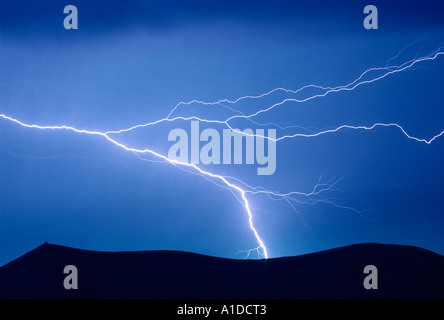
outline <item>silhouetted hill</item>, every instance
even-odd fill
[[[15,260],[0,268],[0,299],[7,299],[444,299],[444,257],[427,250],[411,246],[376,244],[358,244],[305,255],[264,260],[237,260],[218,258],[191,253],[172,251],[105,252],[83,250],[45,243]],[[63,270],[66,265],[75,265],[78,269],[78,290],[66,290],[63,285],[64,277]],[[366,265],[375,265],[378,269],[378,290],[366,290],[363,285],[364,277],[363,270]]]

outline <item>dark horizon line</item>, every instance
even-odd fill
[[[122,254],[160,253],[177,254],[204,257],[214,259],[230,261],[245,261],[254,262],[282,260],[319,254],[340,249],[354,247],[367,247],[371,246],[398,247],[413,248],[423,250],[439,256],[444,257],[443,255],[432,250],[414,245],[388,243],[374,242],[365,242],[349,244],[311,252],[299,254],[300,255],[292,255],[273,257],[267,259],[263,258],[246,258],[242,259],[238,258],[229,258],[217,256],[190,251],[166,249],[142,250],[124,250],[114,251],[96,250],[86,249],[51,243],[45,242],[36,247],[0,266],[0,269],[7,265],[40,248],[49,246],[50,247],[57,247],[70,250],[81,251],[90,253],[109,254],[121,253]]]

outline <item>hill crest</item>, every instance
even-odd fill
[[[444,257],[431,251],[411,246],[368,243],[351,245],[298,256],[275,258],[264,260],[240,260],[220,258],[182,251],[125,251],[115,252],[93,251],[45,243],[0,268],[0,299],[220,299],[444,299]],[[377,266],[379,286],[377,290],[366,290],[362,284],[366,275],[363,271],[366,265]],[[63,272],[66,265],[75,265],[78,271],[78,290],[66,290],[62,284],[66,276]]]

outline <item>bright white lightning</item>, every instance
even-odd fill
[[[418,59],[413,59],[398,66],[388,66],[368,69],[353,81],[346,85],[334,87],[324,87],[313,85],[308,85],[296,90],[277,88],[257,96],[244,96],[234,100],[223,99],[215,102],[206,102],[195,100],[188,102],[181,102],[174,107],[166,118],[147,123],[136,125],[125,129],[102,132],[79,129],[69,126],[44,126],[33,124],[28,124],[4,114],[0,114],[0,118],[4,119],[24,127],[45,130],[67,130],[77,133],[100,136],[122,149],[135,153],[140,158],[139,154],[149,154],[161,160],[177,166],[190,169],[206,178],[217,180],[223,186],[235,193],[241,201],[248,216],[249,227],[253,233],[258,244],[257,248],[248,250],[248,255],[254,250],[264,257],[268,258],[267,248],[256,229],[253,222],[253,215],[250,204],[247,198],[246,194],[264,194],[270,197],[282,198],[291,204],[289,200],[294,195],[309,197],[317,195],[333,187],[327,184],[325,188],[319,182],[310,193],[292,191],[287,193],[274,192],[260,187],[252,187],[238,178],[223,176],[206,171],[193,164],[173,160],[150,149],[139,149],[128,146],[115,140],[110,136],[134,130],[138,128],[152,126],[165,122],[171,122],[179,120],[197,120],[203,122],[223,124],[230,128],[229,121],[240,118],[247,120],[270,111],[287,102],[296,102],[301,103],[333,93],[343,91],[351,91],[364,84],[369,84],[382,79],[392,74],[404,71],[409,69],[419,62],[433,60],[444,53],[439,49],[429,55]],[[202,119],[198,117],[178,117],[170,118],[179,106],[195,103],[206,105],[221,105],[222,103],[233,104],[246,99],[259,99],[278,91],[282,91],[293,94],[297,94],[308,88],[323,90],[323,93],[315,94],[303,99],[285,99],[266,108],[248,115],[239,113],[224,120],[218,120]],[[331,133],[336,133],[342,130],[372,130],[378,127],[397,127],[407,138],[423,143],[430,144],[436,139],[444,135],[444,130],[430,139],[417,138],[411,135],[400,125],[395,123],[376,123],[370,126],[362,126],[342,125],[332,129],[306,134],[301,133],[290,135],[286,135],[276,138],[275,141],[299,137],[312,138]],[[374,71],[383,71],[382,75],[376,76],[368,80],[363,80],[364,76]],[[316,201],[329,202],[321,199]],[[234,185],[233,180],[239,182]]]
[[[390,75],[405,71],[410,69],[417,64],[421,62],[433,60],[444,54],[440,47],[429,55],[415,59],[412,59],[397,66],[374,67],[366,70],[362,73],[354,80],[347,84],[334,87],[324,87],[312,84],[304,86],[296,90],[292,90],[283,88],[276,88],[262,94],[254,96],[250,95],[240,97],[234,100],[223,99],[212,102],[206,102],[199,100],[192,100],[188,102],[178,102],[166,118],[142,124],[138,124],[124,129],[107,131],[106,133],[112,133],[117,134],[131,131],[140,128],[147,127],[167,122],[172,122],[180,120],[185,121],[196,120],[202,122],[220,124],[225,125],[229,128],[239,133],[245,134],[229,126],[229,122],[235,119],[244,119],[248,120],[262,114],[270,111],[288,102],[292,102],[303,103],[318,98],[324,97],[330,94],[345,91],[351,91],[364,84],[370,84],[374,82],[385,78]],[[248,115],[242,113],[230,117],[224,120],[220,120],[200,118],[196,116],[192,116],[188,117],[178,116],[171,118],[172,113],[178,108],[183,105],[189,105],[194,103],[208,106],[219,105],[223,103],[234,104],[247,99],[259,99],[270,95],[278,91],[295,94],[299,93],[308,88],[313,88],[323,90],[323,93],[312,95],[304,99],[290,98],[284,99],[266,108]],[[386,71],[383,74],[366,80],[362,80],[366,75],[375,71]],[[262,138],[271,139],[271,138],[263,136],[258,136]],[[276,141],[286,139],[285,138],[277,138]]]
[[[248,216],[249,225],[259,245],[258,249],[261,249],[262,252],[257,251],[267,259],[268,257],[268,253],[263,241],[255,228],[253,222],[253,217],[248,200],[245,195],[246,191],[238,186],[231,183],[223,176],[211,173],[200,168],[193,164],[172,160],[167,157],[149,149],[138,149],[130,147],[118,142],[110,137],[105,133],[97,131],[92,131],[79,129],[69,126],[41,126],[33,124],[27,124],[11,117],[1,114],[0,113],[0,118],[11,121],[24,127],[45,130],[67,130],[79,133],[102,136],[115,145],[127,151],[130,151],[139,154],[143,154],[147,153],[166,161],[172,164],[192,168],[201,174],[221,181],[228,187],[238,192],[243,200],[243,204]]]

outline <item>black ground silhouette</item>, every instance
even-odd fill
[[[398,245],[374,244],[357,244],[299,256],[262,260],[233,260],[176,251],[105,252],[82,250],[46,243],[0,268],[0,299],[173,299],[177,300],[202,299],[404,299],[444,299],[444,256],[417,247]],[[75,265],[78,270],[78,289],[66,290],[62,284],[66,275],[62,272],[66,265]],[[375,265],[378,270],[378,289],[366,290],[362,283],[366,276],[363,272],[365,265]]]

